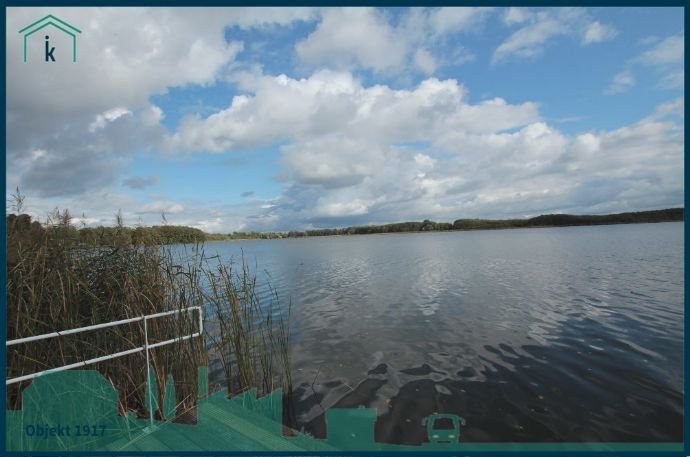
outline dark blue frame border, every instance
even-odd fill
[[[650,1],[630,0],[626,2],[611,0],[600,1],[588,0],[568,1],[560,0],[532,1],[520,0],[479,0],[471,1],[436,0],[428,3],[421,0],[361,0],[345,2],[341,0],[266,0],[255,2],[244,1],[180,0],[148,0],[145,5],[133,0],[107,0],[98,2],[73,0],[55,0],[50,2],[50,6],[177,6],[181,7],[220,6],[423,6],[541,6],[654,7],[685,7],[687,2],[682,0],[672,0]],[[630,456],[661,455],[665,456],[690,455],[688,440],[690,436],[690,423],[684,416],[684,452],[644,451],[586,451],[541,452],[529,451],[505,451],[423,452],[345,452],[341,453],[323,452],[284,453],[276,452],[261,452],[260,455],[338,456],[345,455],[361,456],[376,455],[394,456],[427,455],[439,456],[472,455],[499,455],[588,456],[605,455]],[[235,455],[240,456],[259,455],[259,453],[243,452],[149,452],[145,453],[129,452],[104,452],[96,454],[121,456],[144,455],[167,456],[222,456]],[[95,452],[61,452],[7,453],[5,449],[5,414],[0,414],[0,455],[31,456],[35,455],[44,456],[67,455],[90,456]],[[28,7],[47,6],[48,2],[32,0],[24,1],[11,0],[3,2],[2,15],[2,36],[6,36],[6,7]],[[7,112],[6,49],[3,47],[1,63],[5,89],[3,121],[3,139],[6,145],[7,128],[6,119]],[[684,410],[690,409],[690,399],[687,394],[688,382],[687,369],[690,359],[686,341],[684,359]],[[0,272],[2,291],[1,302],[3,317],[7,312],[6,287],[7,275],[6,266]],[[6,246],[6,220],[3,216],[0,226],[0,234],[4,244],[0,256],[3,266],[7,263]],[[690,294],[686,288],[684,294],[685,313],[684,318],[684,331],[689,327],[690,321],[687,306],[690,298]],[[6,156],[2,166],[2,182],[6,202],[7,200],[6,185]],[[684,248],[684,277],[687,283],[688,275],[688,253]],[[686,184],[690,177],[690,172],[686,165],[687,151],[684,155],[684,176]],[[0,369],[6,373],[6,351],[2,350]],[[0,325],[0,341],[6,341],[6,325]],[[690,232],[688,226],[684,221],[684,236],[686,240]],[[684,8],[684,17],[686,24],[690,14],[688,8]],[[685,187],[684,192],[685,202],[688,198],[688,191]],[[6,387],[2,385],[2,395],[5,399]],[[686,124],[684,128],[686,134],[688,129]],[[687,49],[687,36],[685,42]]]

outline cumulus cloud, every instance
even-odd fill
[[[650,209],[683,204],[683,170],[682,163],[684,143],[682,124],[670,121],[668,117],[682,114],[683,100],[678,99],[660,107],[651,115],[631,125],[612,130],[567,135],[543,122],[532,122],[513,132],[457,132],[450,130],[433,141],[421,152],[408,146],[390,147],[381,152],[387,166],[376,168],[356,185],[326,188],[315,183],[296,181],[266,213],[276,227],[342,226],[370,222],[377,223],[426,218],[452,220],[461,217],[522,217],[551,211],[581,213]]]
[[[368,176],[372,175],[378,168],[386,165],[384,152],[381,146],[375,143],[342,135],[329,135],[314,140],[297,142],[282,148],[287,166],[292,170],[297,181],[307,184],[317,184],[327,188],[335,188],[352,186],[360,183]]]
[[[471,31],[481,27],[488,18],[494,12],[494,8],[486,7],[441,7],[443,8],[432,9],[428,15],[428,22],[434,34],[438,36],[453,33]]]
[[[84,9],[59,8],[50,11],[88,31],[90,39],[80,42],[79,64],[62,67],[48,78],[31,65],[8,65],[7,155],[8,183],[28,192],[27,206],[39,217],[58,206],[82,213],[84,224],[112,224],[117,208],[122,208],[127,222],[159,223],[160,214],[165,211],[169,222],[221,233],[249,229],[276,230],[428,219],[451,221],[460,217],[519,217],[547,212],[600,212],[649,209],[683,204],[683,97],[671,100],[637,122],[611,130],[565,133],[542,119],[538,102],[499,98],[470,99],[467,88],[457,80],[431,77],[443,67],[473,59],[472,52],[458,44],[455,55],[438,51],[450,35],[475,33],[494,15],[505,24],[507,37],[494,52],[494,62],[540,55],[556,38],[567,38],[583,45],[612,39],[612,27],[594,20],[583,9],[413,9],[393,18],[390,12],[373,9],[216,9],[212,10]],[[134,155],[155,151],[174,153],[202,151],[220,154],[219,161],[239,165],[229,154],[267,146],[280,153],[282,193],[265,201],[250,191],[241,193],[241,202],[233,205],[128,191],[145,189],[157,182],[157,176],[123,176]],[[237,61],[246,44],[227,40],[227,27],[268,29],[300,21],[319,21],[294,51],[305,76],[269,73],[266,68]],[[171,132],[161,124],[166,115],[150,98],[176,87],[210,86],[222,81],[231,83],[236,96],[209,115],[185,116]],[[659,87],[681,88],[684,79],[681,34],[651,43],[613,79],[612,93],[635,85],[635,70],[661,71]],[[7,60],[20,58],[15,33],[26,21],[45,12],[41,9],[15,10],[8,9]],[[357,76],[362,69],[397,76],[410,70],[425,77],[413,85],[372,83]],[[340,38],[328,43],[330,33]]]
[[[95,131],[101,129],[105,127],[107,123],[112,122],[123,116],[133,114],[130,110],[121,107],[117,107],[106,111],[100,114],[96,115],[95,119],[89,125],[89,131],[93,133]]]
[[[432,75],[435,71],[438,65],[436,59],[424,48],[420,48],[415,52],[414,59],[414,63],[424,74],[428,75]]]
[[[115,181],[119,170],[124,164],[121,158],[100,152],[90,151],[88,147],[82,147],[68,150],[59,150],[51,149],[34,151],[29,158],[20,164],[16,163],[15,170],[20,176],[19,181],[26,191],[41,197],[55,197],[82,193],[95,188],[99,188]]]
[[[157,147],[164,136],[165,129],[159,123],[151,123],[150,114],[153,108],[149,107],[135,112],[117,110],[109,111],[102,115],[80,117],[71,119],[67,118],[61,129],[57,126],[42,135],[38,131],[31,135],[17,131],[8,130],[8,139],[7,164],[17,178],[21,187],[39,195],[67,195],[83,192],[88,189],[101,188],[113,184],[129,162],[135,151],[145,152]],[[28,135],[20,140],[26,142],[25,146],[13,148],[10,144],[16,136],[21,134]],[[35,151],[41,151],[40,156],[36,156]]]
[[[514,105],[498,98],[475,104],[466,103],[466,89],[455,80],[426,79],[412,90],[395,90],[383,85],[365,87],[350,73],[323,70],[306,79],[293,79],[284,75],[263,77],[253,80],[253,93],[235,97],[229,107],[205,119],[189,117],[182,121],[179,129],[169,140],[170,147],[175,148],[221,152],[287,140],[298,140],[330,135],[334,132],[361,141],[380,142],[431,140],[442,129],[449,128],[474,132],[507,130],[523,125],[539,117],[537,104],[530,102]]]
[[[313,32],[295,45],[297,56],[303,63],[314,68],[326,68],[340,70],[351,70],[355,68],[370,69],[377,73],[392,74],[403,72],[409,62],[424,74],[432,74],[441,63],[429,50],[448,37],[460,33],[477,31],[493,12],[494,8],[478,7],[445,7],[441,8],[418,8],[405,11],[395,25],[387,13],[375,8],[332,8],[321,11],[322,18]],[[467,60],[457,59],[450,63],[458,65]]]
[[[425,218],[448,220],[460,217],[524,216],[548,210],[578,212],[649,208],[682,204],[682,130],[677,123],[660,118],[678,112],[681,99],[660,107],[658,112],[633,125],[608,132],[588,132],[570,137],[541,120],[536,103],[511,104],[501,97],[469,104],[465,88],[455,81],[429,78],[410,90],[396,90],[380,85],[366,87],[349,73],[322,71],[304,79],[265,75],[254,81],[253,92],[233,101],[227,109],[206,119],[195,118],[189,133],[181,129],[172,140],[180,147],[222,152],[259,145],[264,141],[282,142],[283,162],[291,178],[289,187],[281,197],[262,208],[264,214],[249,221],[254,227],[289,229]],[[290,106],[289,113],[269,109],[274,106]]]
[[[22,62],[7,65],[7,163],[22,186],[41,195],[66,195],[112,184],[134,151],[142,152],[157,146],[165,130],[160,124],[164,114],[161,109],[150,104],[150,96],[164,93],[173,87],[213,84],[243,48],[243,43],[226,41],[224,31],[227,26],[260,27],[313,19],[316,13],[313,9],[191,8],[8,8],[6,36],[7,62]],[[38,58],[22,63],[23,42],[17,30],[48,14],[53,14],[82,29],[77,62],[58,58],[47,72]],[[34,150],[45,150],[42,160],[28,160]],[[37,39],[29,43],[29,54],[43,43]],[[59,36],[53,36],[54,43],[60,48]]]
[[[398,69],[404,61],[406,51],[402,35],[390,25],[380,11],[373,8],[343,8],[326,10],[315,31],[295,46],[298,57],[308,64],[317,65],[327,63],[341,69],[349,68],[355,65],[380,71]]]
[[[223,27],[232,21],[228,16],[234,13],[230,10],[143,8],[54,8],[49,11],[41,8],[9,8],[7,18],[8,61],[21,60],[21,38],[15,31],[49,12],[79,26],[89,39],[82,39],[79,44],[79,58],[76,64],[66,60],[54,62],[59,71],[48,72],[42,71],[39,59],[30,60],[24,65],[8,65],[8,88],[17,94],[8,98],[8,109],[13,111],[41,106],[44,112],[65,116],[80,113],[99,113],[119,107],[134,109],[146,107],[150,95],[164,92],[170,87],[192,84],[209,84],[215,80],[220,69],[233,59],[242,44],[224,41]]]
[[[143,201],[126,192],[110,189],[92,190],[88,192],[56,198],[39,197],[29,193],[25,201],[27,212],[35,218],[43,220],[57,207],[62,209],[67,208],[80,216],[73,219],[73,223],[94,226],[104,225],[111,226],[115,223],[115,216],[120,208],[125,225],[133,227],[141,223],[145,225],[158,225],[162,223],[161,213],[165,212],[167,224],[195,227],[210,232],[226,233],[255,228],[247,225],[251,220],[266,221],[264,210],[252,203],[235,205],[225,204],[212,204],[207,201],[188,200],[177,202],[154,196],[150,196],[154,201]]]
[[[344,143],[327,134],[318,145],[299,140],[285,147],[285,165],[295,177],[278,198],[239,205],[210,205],[206,202],[175,202],[163,199],[142,204],[129,195],[109,191],[89,192],[60,202],[79,212],[85,207],[90,222],[112,224],[112,210],[103,207],[102,201],[109,201],[109,208],[126,207],[125,219],[134,223],[140,215],[149,223],[156,223],[162,211],[167,212],[169,223],[194,226],[208,231],[261,230],[284,230],[428,219],[450,221],[462,217],[521,217],[548,212],[588,213],[650,209],[683,205],[684,101],[682,97],[659,106],[648,116],[632,124],[608,131],[591,131],[568,135],[539,119],[532,119],[516,129],[497,131],[485,128],[456,130],[447,126],[425,142],[367,144],[353,139]],[[52,209],[56,200],[39,199],[43,212]],[[27,205],[34,210],[36,198],[28,198]]]
[[[476,193],[478,179],[484,177],[488,182],[503,173],[516,177],[523,173],[526,179],[554,166],[554,157],[560,157],[568,142],[566,137],[541,121],[536,103],[511,104],[499,97],[472,104],[467,101],[465,88],[456,81],[429,78],[411,90],[396,90],[381,85],[366,87],[349,73],[323,71],[304,79],[265,75],[253,81],[253,92],[235,99],[227,109],[205,119],[191,118],[182,123],[182,128],[170,139],[174,147],[215,151],[219,153],[261,145],[265,142],[288,142],[282,148],[283,162],[292,179],[289,189],[278,201],[263,208],[265,218],[251,220],[257,226],[291,228],[305,224],[355,223],[372,219],[390,221],[405,217],[452,217],[457,213],[486,204],[495,210],[503,200],[500,195]],[[545,198],[541,191],[522,189],[521,199],[538,194],[541,202]],[[426,143],[423,152],[415,151],[410,144]],[[550,196],[556,195],[557,186],[553,183]],[[284,112],[273,107],[291,107]]]

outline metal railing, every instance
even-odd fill
[[[41,340],[121,325],[141,321],[144,327],[144,345],[139,347],[91,359],[22,376],[6,379],[6,385],[33,379],[46,374],[64,371],[128,355],[145,351],[146,355],[147,375],[147,390],[150,389],[150,361],[149,350],[154,348],[197,337],[203,333],[203,314],[200,305],[187,308],[153,314],[83,327],[12,340],[6,342],[6,347]],[[149,319],[189,312],[193,312],[194,310],[198,311],[198,331],[191,334],[151,344],[148,341],[148,327],[147,323]],[[153,416],[152,405],[149,404],[150,420],[153,425]],[[149,391],[149,403],[152,396]]]

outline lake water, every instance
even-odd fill
[[[208,243],[205,252],[238,259],[242,251],[285,300],[292,298],[293,363],[299,425],[319,437],[325,436],[324,407],[377,407],[376,439],[380,442],[418,444],[426,439],[422,418],[436,412],[456,413],[467,421],[461,432],[462,442],[682,442],[683,401],[684,241],[682,222],[606,226],[360,236]]]

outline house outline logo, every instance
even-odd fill
[[[27,41],[28,37],[48,26],[52,26],[72,37],[73,62],[76,62],[77,53],[76,46],[76,34],[82,34],[81,30],[80,30],[64,21],[51,14],[50,14],[21,29],[18,33],[23,34],[23,60],[25,64],[27,61]],[[48,39],[49,38],[46,34],[45,51],[45,56],[46,62],[51,61],[55,61],[54,57],[51,53],[55,50],[54,46],[51,50]]]

